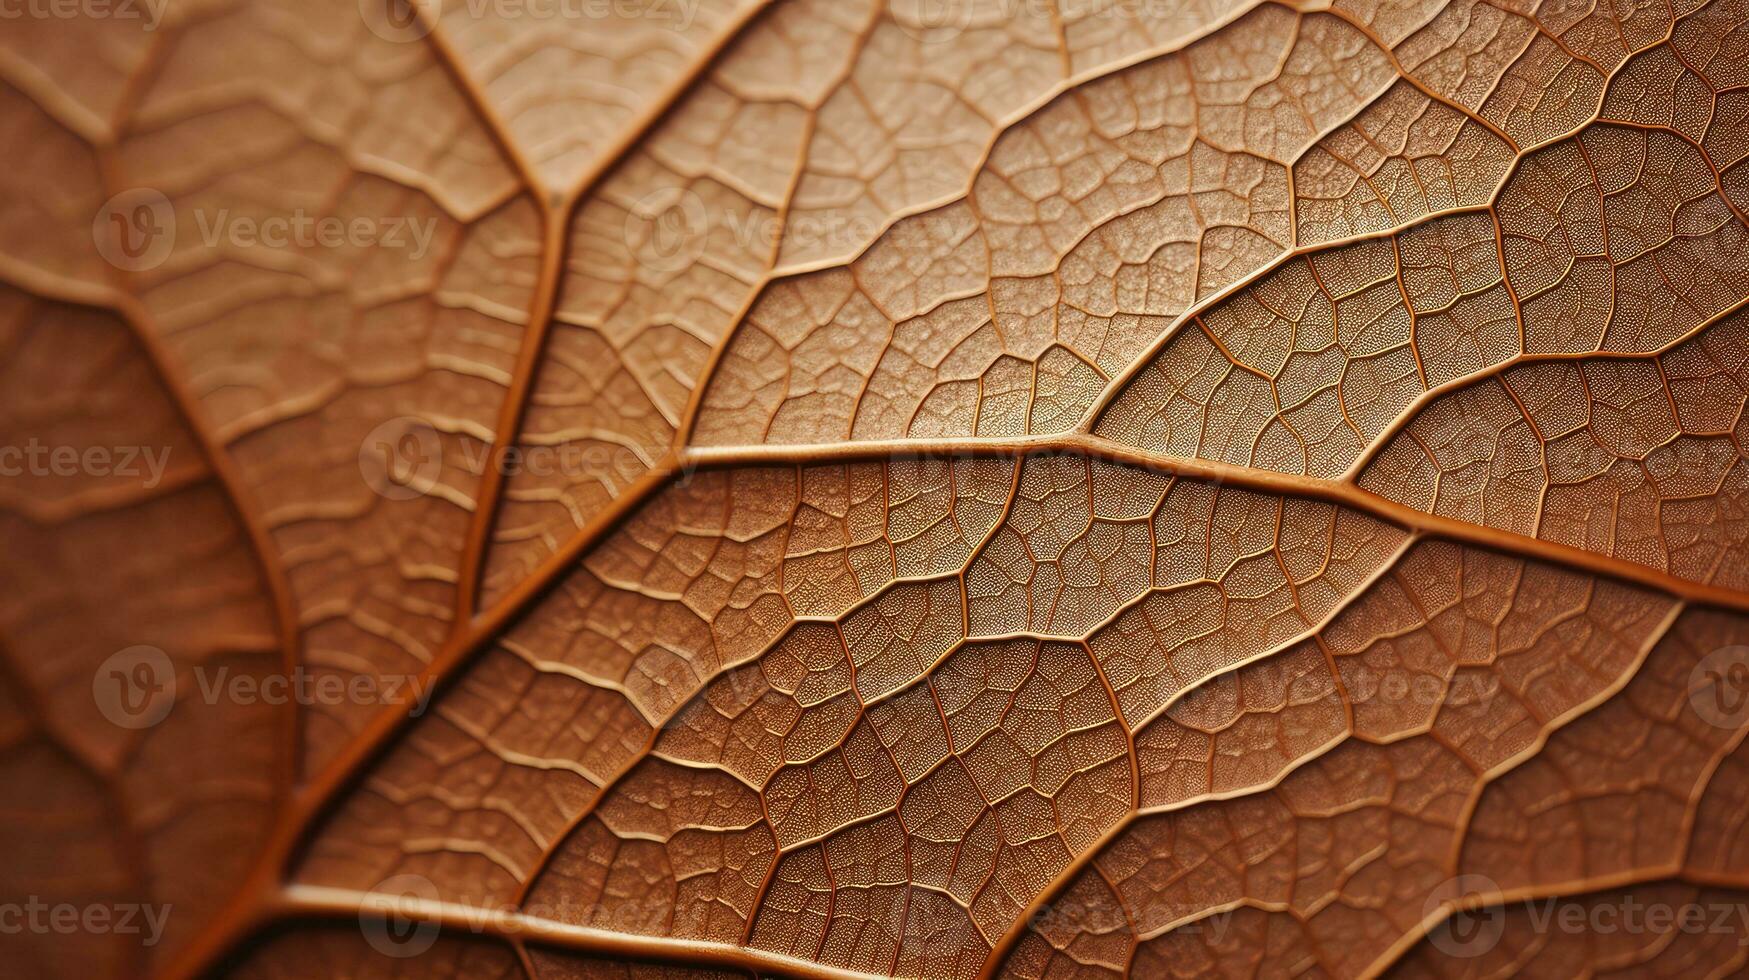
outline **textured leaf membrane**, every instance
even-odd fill
[[[10,791],[1,826],[0,955],[18,976],[992,977],[1733,975],[1749,964],[1749,162],[1749,2],[694,0],[542,5],[306,0],[170,0],[143,25],[93,9],[12,19],[0,37],[0,116],[14,156],[0,176],[0,525],[0,764]],[[35,908],[168,910],[161,933],[28,925]],[[283,241],[226,232],[314,216],[374,234]],[[344,689],[341,697],[244,698],[212,678]],[[139,724],[112,699],[146,670],[166,712]],[[149,216],[166,243],[146,262],[113,242]]]

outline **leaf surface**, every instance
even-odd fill
[[[189,1],[143,31],[114,19],[26,20],[0,40],[0,112],[17,158],[0,176],[0,431],[0,520],[12,545],[0,566],[0,762],[29,805],[0,814],[8,894],[175,909],[160,943],[29,934],[15,960],[44,975],[1062,978],[1189,975],[1718,974],[1740,969],[1749,915],[1659,940],[1594,924],[1633,906],[1742,910],[1749,887],[1749,709],[1749,260],[1749,8],[1735,0],[1636,3],[695,0],[610,4]],[[166,720],[129,728],[104,690],[171,678]],[[326,684],[341,697],[243,698],[212,678]],[[131,447],[165,453],[157,475],[52,461]]]

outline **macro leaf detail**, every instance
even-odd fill
[[[17,158],[0,176],[0,525],[0,748],[18,804],[1,812],[3,956],[25,976],[1063,978],[1241,975],[1730,975],[1749,960],[1749,3],[1517,0],[152,0],[136,12],[33,8],[0,38],[0,113]],[[79,930],[32,925],[51,908],[79,909]]]

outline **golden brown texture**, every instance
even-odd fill
[[[22,975],[885,977],[1727,975],[1749,964],[1749,182],[1749,3],[1063,0],[175,0],[132,23],[111,8],[30,6],[0,36],[0,117],[14,160],[0,175],[0,522],[8,530],[0,620],[0,765],[8,775],[0,943]],[[166,914],[162,933],[32,924],[35,905]]]

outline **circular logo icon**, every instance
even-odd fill
[[[1506,909],[1496,904],[1477,908],[1455,907],[1428,931],[1427,938],[1440,952],[1453,957],[1466,958],[1484,954],[1495,947],[1504,933]],[[1500,894],[1499,884],[1485,874],[1463,874],[1442,882],[1428,897],[1423,909],[1424,917],[1439,915],[1445,906],[1460,906],[1468,900],[1479,896],[1490,899]]]
[[[394,958],[409,958],[428,951],[438,939],[440,926],[423,913],[422,905],[441,901],[436,885],[422,875],[407,873],[387,878],[366,894],[361,902],[359,916],[361,929],[368,944],[378,952]]]
[[[110,656],[99,666],[92,679],[93,698],[101,714],[112,723],[122,728],[136,730],[155,726],[169,714],[175,703],[177,685],[175,668],[167,654],[157,647],[141,645],[124,649]]]
[[[1736,645],[1721,648],[1700,661],[1691,672],[1688,687],[1690,705],[1697,715],[1712,725],[1734,731],[1740,729],[1749,718],[1749,646]]]
[[[694,263],[703,254],[709,229],[708,215],[704,202],[692,191],[679,188],[664,188],[648,195],[636,202],[628,212],[625,224],[626,241],[639,263],[648,268],[664,272],[676,272]]]
[[[926,45],[946,43],[956,38],[971,26],[974,5],[978,0],[891,0],[889,8],[894,21],[903,32]]]
[[[98,253],[112,265],[125,271],[138,272],[156,268],[169,258],[175,244],[176,226],[174,206],[164,194],[152,188],[138,188],[115,195],[107,201],[94,218],[92,227],[93,239]]]
[[[420,418],[405,416],[392,419],[373,428],[360,445],[358,457],[360,470],[366,482],[374,492],[389,500],[409,500],[429,493],[437,484],[441,475],[443,446],[440,435],[430,423]]]
[[[420,40],[432,31],[442,13],[443,0],[359,0],[360,13],[366,25],[372,33],[385,40],[398,43]]]

